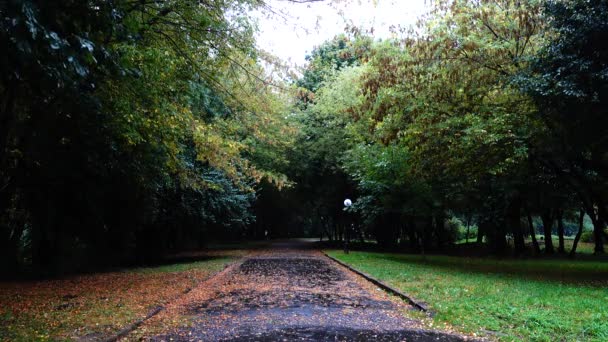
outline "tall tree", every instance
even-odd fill
[[[490,2],[453,1],[436,3],[435,11],[422,21],[420,30],[410,33],[400,41],[386,42],[375,47],[363,85],[366,99],[356,113],[360,132],[369,132],[366,142],[389,146],[396,142],[408,149],[411,176],[427,183],[433,190],[432,210],[436,229],[441,232],[446,209],[458,208],[464,199],[473,202],[479,197],[480,228],[498,250],[505,250],[507,232],[515,235],[516,247],[520,252],[524,247],[523,233],[518,224],[527,169],[528,148],[540,131],[532,101],[511,83],[511,77],[524,67],[526,58],[534,54],[540,42],[539,6],[533,2],[510,1]]]
[[[195,3],[187,1],[140,2],[132,1],[55,2],[15,0],[1,3],[0,40],[8,50],[1,58],[0,103],[0,238],[4,262],[13,269],[17,266],[17,256],[41,270],[73,260],[84,260],[107,254],[107,259],[137,256],[132,252],[158,255],[174,244],[172,239],[183,233],[193,234],[203,231],[221,216],[236,227],[244,227],[252,218],[249,212],[254,184],[264,177],[281,184],[285,179],[268,159],[290,143],[284,126],[286,103],[258,63],[252,25],[247,16],[248,9],[259,2],[234,0]],[[171,222],[177,216],[191,223],[179,227]]]
[[[543,147],[539,148],[539,159],[577,193],[587,213],[594,222],[595,253],[603,253],[604,228],[606,223],[608,190],[608,143],[606,139],[605,128],[608,124],[608,79],[606,75],[608,68],[608,48],[604,42],[608,37],[608,1],[601,0],[589,1],[577,1],[548,1],[545,7],[545,13],[551,28],[553,37],[533,60],[530,70],[523,82],[525,88],[534,98],[538,105],[540,116],[550,133]]]

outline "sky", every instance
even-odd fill
[[[428,0],[329,0],[310,3],[296,3],[285,0],[267,0],[268,4],[272,10],[260,11],[253,14],[259,21],[259,32],[257,38],[258,47],[294,64],[301,66],[305,64],[305,57],[316,46],[342,32],[348,23],[353,24],[365,30],[373,30],[373,35],[377,38],[387,38],[391,36],[390,26],[396,26],[407,27],[416,23],[417,17],[426,12]]]

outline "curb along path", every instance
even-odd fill
[[[392,293],[404,299],[409,297],[380,282],[372,280],[320,252],[310,243],[291,241],[277,241],[268,249],[254,251],[201,286],[197,286],[186,296],[170,304],[159,317],[179,317],[188,318],[189,324],[170,329],[159,335],[144,337],[147,341],[230,341],[234,342],[307,341],[461,341],[474,339],[451,331],[427,330],[421,321],[405,317],[404,311],[416,309],[428,312],[424,305],[414,300],[417,305],[409,304],[410,300],[402,301],[388,294]],[[145,323],[145,327],[154,327],[159,318],[154,318]]]
[[[358,270],[343,262],[337,259],[322,251],[325,256],[333,261],[346,268],[350,271],[357,274],[362,277],[389,293],[397,296],[406,301],[414,307],[432,317],[434,316],[434,312],[430,311],[425,303],[421,302],[393,287],[375,278],[368,274]]]

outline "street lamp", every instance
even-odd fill
[[[349,239],[349,235],[350,227],[348,223],[347,224],[345,227],[344,246],[344,253],[347,254],[349,253],[348,247]],[[344,203],[345,209],[344,207],[344,211],[346,211],[352,206],[352,202],[350,199],[346,198],[343,203]]]

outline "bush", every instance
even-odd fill
[[[445,224],[446,233],[447,241],[451,243],[458,241],[460,238],[460,233],[462,225],[462,222],[456,217],[452,217],[446,221]]]
[[[476,225],[471,225],[469,228],[468,240],[476,240],[478,232],[478,228]],[[465,227],[463,227],[463,235],[462,239],[466,239],[467,237],[467,228]]]
[[[594,233],[593,231],[585,231],[581,234],[581,238],[580,241],[583,242],[591,243],[595,242]],[[608,233],[608,230],[605,230],[606,233]]]
[[[451,217],[446,223],[446,227],[449,232],[451,237],[453,237],[454,241],[459,241],[467,239],[467,228],[460,219],[456,217]],[[468,239],[472,240],[476,239],[477,235],[477,225],[471,225],[468,230]]]
[[[594,235],[593,231],[584,231],[581,235],[581,237],[580,241],[582,242],[593,243],[594,241]]]

